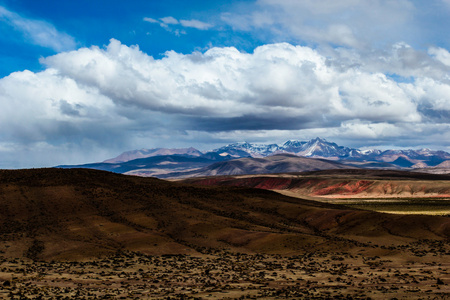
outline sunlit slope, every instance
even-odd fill
[[[433,198],[450,198],[450,175],[423,174],[411,172],[388,170],[358,170],[330,170],[314,172],[268,175],[238,176],[231,176],[196,178],[188,179],[184,181],[198,185],[235,186],[284,191],[289,191],[300,195],[321,197],[328,198],[420,198],[424,197]]]

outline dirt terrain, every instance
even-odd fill
[[[241,297],[271,299],[280,298],[317,299],[354,297],[380,299],[442,298],[449,294],[450,218],[438,216],[385,214],[284,196],[268,190],[233,187],[202,186],[81,169],[38,169],[32,170],[0,171],[0,297],[14,299],[51,299],[55,298],[116,299],[237,299]]]
[[[134,252],[119,253],[100,259],[81,262],[35,262],[19,259],[1,259],[0,288],[0,298],[19,299],[53,299],[58,297],[68,299],[230,299],[349,299],[350,295],[354,299],[448,299],[450,288],[448,284],[450,280],[448,257],[450,253],[441,252],[441,244],[427,246],[438,246],[433,250],[426,253],[413,252],[428,244],[424,241],[409,248],[388,251],[376,247],[356,252],[328,252],[318,251],[311,253],[289,256],[262,254],[249,254],[224,251],[212,251],[208,254],[191,256],[181,255],[150,256]]]

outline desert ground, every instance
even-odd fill
[[[0,298],[9,299],[445,299],[450,297],[450,220],[449,216],[388,214],[281,195],[272,191],[243,187],[203,186],[87,170],[35,169],[37,170],[0,171]]]
[[[212,251],[208,254],[188,255],[169,255],[151,256],[136,252],[125,252],[95,260],[83,261],[36,262],[22,259],[2,259],[0,277],[2,284],[0,291],[0,297],[14,299],[229,299],[346,299],[350,296],[355,299],[447,299],[450,295],[449,250],[448,245],[423,241],[407,248],[387,249],[383,247],[363,248],[356,251],[331,253],[318,251],[289,256],[261,254],[249,254],[226,251]]]

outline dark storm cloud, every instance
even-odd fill
[[[245,115],[244,116],[227,118],[215,117],[209,117],[189,118],[185,119],[185,128],[191,130],[213,132],[229,131],[240,130],[244,131],[249,130],[297,130],[309,128],[313,128],[318,125],[314,116],[302,117],[267,116]],[[325,124],[321,121],[320,126],[323,127],[330,127],[334,124]]]
[[[450,102],[449,105],[449,109],[446,110],[442,109],[434,109],[431,103],[422,102],[424,103],[420,103],[418,107],[418,111],[423,115],[426,121],[434,123],[449,123],[450,121]]]
[[[82,109],[82,106],[78,104],[74,105],[69,103],[65,100],[60,100],[59,105],[59,106],[61,113],[70,116],[80,116],[80,111],[78,110]]]

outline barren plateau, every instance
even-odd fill
[[[81,169],[0,170],[0,297],[15,299],[249,299],[348,299],[385,299],[444,298],[449,295],[450,217],[440,216],[387,214],[287,196],[271,191],[246,187],[206,186],[121,175],[102,171]]]

